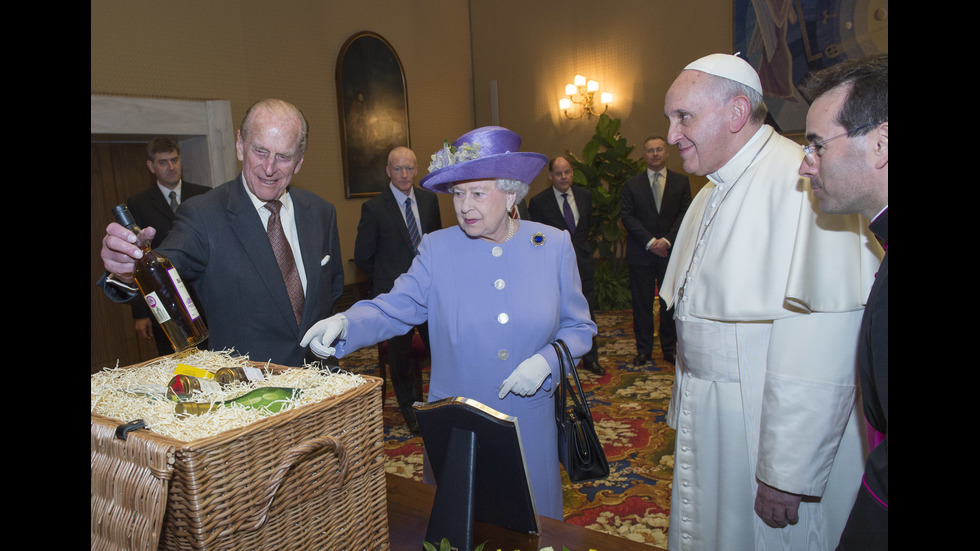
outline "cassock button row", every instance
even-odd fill
[[[501,324],[505,324],[509,321],[509,317],[508,314],[504,313],[500,313],[497,317],[497,321]]]
[[[494,282],[493,286],[494,284],[495,289],[500,290],[504,289],[505,285],[505,283],[503,279],[498,279]]]
[[[503,350],[498,351],[498,359],[503,360],[507,360],[509,356],[509,352],[507,350],[501,349]]]

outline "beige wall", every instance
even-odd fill
[[[558,109],[558,102],[574,75],[580,74],[599,81],[603,90],[615,94],[607,114],[622,120],[621,135],[636,146],[633,156],[639,158],[643,139],[652,134],[666,135],[667,127],[663,109],[665,92],[678,73],[691,61],[709,53],[732,51],[732,0],[622,0],[601,3],[590,0],[567,0],[546,2],[522,0],[471,1],[473,24],[474,83],[477,125],[490,124],[490,80],[497,80],[499,123],[521,133],[524,148],[554,156],[568,150],[579,156],[594,132],[597,118],[569,120]],[[531,194],[548,186],[546,171],[532,183]],[[678,171],[683,170],[674,146],[667,167]],[[692,176],[692,187],[699,188],[708,180]]]
[[[302,170],[293,180],[297,186],[312,190],[337,206],[345,260],[351,258],[362,199],[345,199],[335,77],[338,51],[349,36],[364,29],[376,32],[390,41],[403,64],[408,91],[411,140],[424,175],[431,155],[447,137],[451,140],[478,125],[490,124],[490,80],[497,80],[499,123],[523,134],[524,149],[554,155],[568,149],[578,154],[594,130],[595,120],[565,121],[556,107],[565,85],[576,72],[595,78],[617,97],[609,115],[623,119],[622,133],[633,144],[652,132],[664,133],[663,96],[671,81],[686,63],[704,54],[731,49],[731,0],[623,0],[612,2],[573,0],[381,0],[359,1],[288,0],[274,3],[255,0],[175,0],[164,5],[122,0],[93,0],[91,4],[91,94],[201,100],[229,100],[236,127],[248,106],[263,97],[280,97],[298,105],[310,122],[310,144]],[[450,199],[441,198],[444,224],[454,223]],[[344,267],[348,283],[362,277],[348,261]],[[540,175],[532,186],[532,193],[546,187],[546,176]],[[668,166],[680,169],[675,150]]]

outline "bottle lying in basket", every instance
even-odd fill
[[[215,373],[214,378],[218,383],[224,386],[234,383],[249,383],[263,380],[265,378],[261,369],[252,367],[245,366],[243,367],[226,367],[218,369]]]
[[[193,376],[192,375],[178,374],[171,379],[168,384],[168,394],[172,397],[179,399],[189,398],[195,390],[203,392],[217,392],[221,387],[217,381],[206,378]]]
[[[232,404],[238,404],[256,409],[265,409],[272,413],[277,413],[289,402],[298,397],[301,391],[300,389],[277,387],[262,387],[249,392],[235,399],[218,402],[178,402],[175,406],[175,412],[179,415],[198,415],[206,413],[215,408],[222,407]]]

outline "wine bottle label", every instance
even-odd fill
[[[200,316],[198,311],[188,292],[175,268],[169,268],[167,271],[188,313],[192,320],[197,320]]]
[[[259,381],[265,378],[263,373],[260,368],[245,366],[243,368],[245,375],[249,381]]]
[[[158,323],[162,324],[170,320],[171,318],[168,312],[159,299],[156,292],[152,292],[145,295],[146,302]]]
[[[209,393],[216,393],[221,392],[221,387],[216,381],[209,379],[199,379],[200,384],[202,392]]]
[[[215,374],[207,370],[181,363],[178,363],[177,367],[174,370],[173,374],[178,375],[183,374],[205,379],[215,379]]]

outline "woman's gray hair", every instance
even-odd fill
[[[517,204],[525,197],[529,190],[529,185],[526,184],[518,180],[505,178],[498,178],[493,180],[495,181],[495,188],[502,193],[506,194],[510,193],[514,193],[516,196],[514,205]],[[447,187],[447,190],[451,193],[456,184]]]
[[[515,204],[519,203],[526,195],[530,186],[518,180],[502,178],[498,178],[496,181],[496,188],[503,193],[515,193],[516,197]]]

